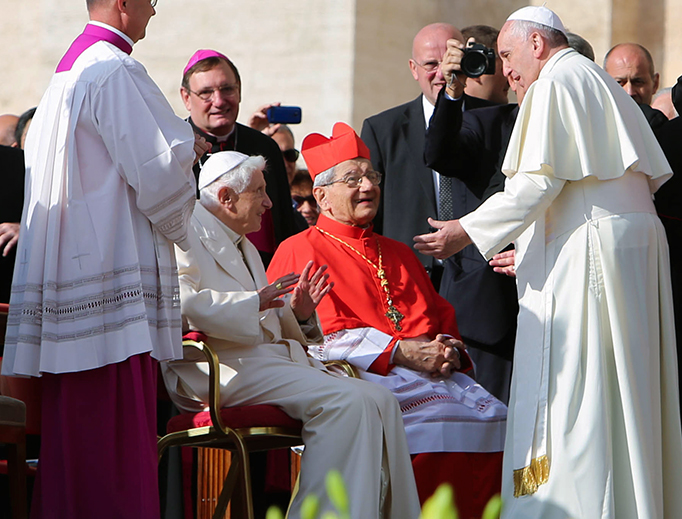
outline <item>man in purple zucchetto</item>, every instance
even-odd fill
[[[130,56],[134,43],[144,37],[156,0],[87,0],[90,22],[64,55],[38,107],[27,136],[25,148],[27,185],[11,298],[2,374],[42,377],[42,447],[32,511],[32,518],[78,519],[159,518],[156,437],[156,361],[182,357],[180,311],[173,243],[184,249],[195,196],[195,181],[191,170],[197,152],[203,154],[204,141],[196,142],[191,126],[176,115],[143,66]]]

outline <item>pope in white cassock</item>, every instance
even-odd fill
[[[321,511],[331,507],[324,484],[326,475],[332,468],[342,473],[349,494],[350,517],[354,519],[415,519],[419,514],[419,502],[399,405],[389,390],[366,381],[333,375],[318,361],[306,355],[305,345],[323,342],[323,337],[315,309],[332,287],[323,265],[311,276],[312,260],[298,274],[288,273],[269,284],[258,250],[244,235],[260,230],[262,215],[273,205],[267,194],[263,171],[265,164],[262,156],[250,157],[237,152],[226,151],[213,154],[204,164],[199,177],[200,198],[190,222],[189,251],[177,250],[182,317],[187,329],[203,332],[220,360],[221,406],[268,404],[280,407],[290,416],[303,422],[302,437],[305,444],[298,491],[291,504],[288,517],[300,518],[302,500],[309,494],[319,496]],[[206,361],[189,356],[181,360],[161,364],[165,382],[171,397],[180,409],[192,412],[204,410],[209,399]],[[281,296],[292,296],[285,302]]]
[[[186,248],[187,229],[195,198],[195,182],[191,169],[195,156],[195,138],[190,125],[177,117],[142,65],[130,56],[133,44],[144,36],[148,21],[155,13],[155,0],[88,0],[90,22],[63,57],[37,109],[26,140],[26,192],[11,295],[3,374],[42,377],[42,444],[31,517],[75,519],[159,518],[156,440],[156,361],[181,356],[181,323],[173,242]]]
[[[431,222],[439,231],[415,238],[417,249],[443,259],[473,242],[488,260],[513,240],[516,247],[515,265],[520,307],[503,471],[503,518],[534,519],[664,519],[682,517],[682,447],[668,250],[665,234],[652,203],[652,195],[672,173],[641,111],[620,86],[599,67],[567,46],[564,27],[555,13],[543,7],[526,7],[512,14],[499,33],[498,48],[507,77],[526,90],[502,168],[507,177],[504,192],[494,195],[474,212],[457,221]]]

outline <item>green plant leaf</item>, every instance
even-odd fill
[[[499,519],[501,513],[502,505],[502,500],[499,494],[494,496],[493,496],[487,504],[482,515],[482,519]]]
[[[301,519],[316,519],[318,515],[319,509],[319,500],[317,496],[313,495],[307,495],[304,499],[301,505]]]
[[[326,477],[326,482],[327,492],[332,503],[340,513],[341,517],[347,517],[349,514],[349,501],[343,478],[340,472],[336,470],[330,470]]]
[[[452,487],[444,483],[439,486],[435,492],[424,504],[420,518],[423,519],[458,519],[458,515],[454,503],[454,497]]]
[[[269,507],[266,513],[266,519],[284,519],[284,516],[281,510],[277,507],[273,505]]]

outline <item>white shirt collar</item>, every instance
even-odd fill
[[[109,25],[102,22],[92,20],[87,23],[94,25],[104,28],[113,32],[122,38],[133,47],[134,43],[131,38],[119,30],[114,27]]]

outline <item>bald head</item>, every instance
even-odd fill
[[[19,117],[14,115],[8,114],[0,115],[0,145],[11,146],[16,142],[15,136],[15,132]]]
[[[604,61],[604,70],[617,81],[637,103],[651,105],[653,94],[658,90],[659,80],[659,75],[655,72],[653,60],[648,50],[644,47],[635,43],[625,43],[614,46],[606,55]]]
[[[447,40],[453,38],[463,42],[463,37],[460,31],[450,24],[442,23],[435,23],[426,26],[419,31],[413,40],[412,57],[409,63],[413,77],[419,84],[423,95],[434,105],[438,94],[445,82],[439,65],[447,48]]]

